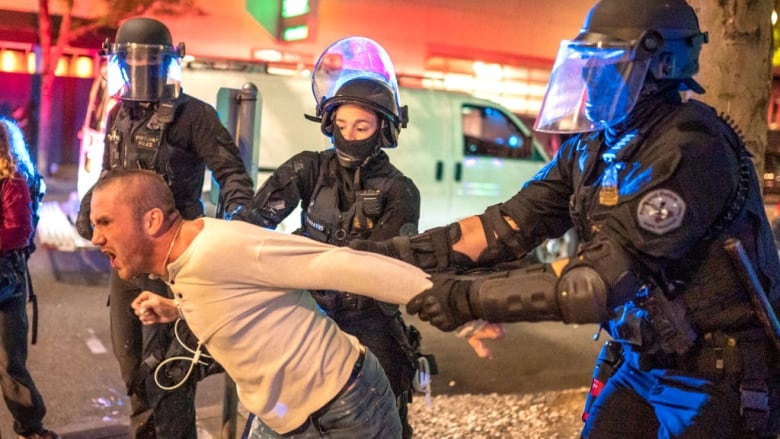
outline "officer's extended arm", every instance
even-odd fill
[[[447,226],[433,228],[414,236],[399,236],[386,241],[376,242],[361,240],[353,240],[349,245],[354,249],[379,253],[400,259],[428,271],[442,271],[453,268],[467,269],[479,266],[486,266],[523,256],[527,249],[512,249],[506,243],[512,243],[512,239],[502,239],[515,233],[518,229],[512,220],[501,214],[498,205],[489,207],[482,215],[468,217]]]
[[[633,297],[642,285],[636,274],[637,269],[631,256],[610,239],[602,238],[585,246],[576,259],[570,261],[561,271],[556,264],[539,264],[519,269],[494,274],[478,276],[432,275],[433,286],[407,303],[407,312],[419,314],[420,318],[445,331],[451,331],[471,320],[482,319],[492,322],[543,321],[562,321],[566,323],[599,323],[611,318],[612,309]]]

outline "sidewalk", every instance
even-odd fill
[[[116,424],[95,423],[93,424],[80,424],[61,427],[50,426],[65,439],[126,439],[128,435],[128,424]],[[223,412],[222,406],[210,406],[196,409],[197,426],[199,439],[228,439],[221,437]],[[239,407],[236,420],[236,433],[235,438],[239,438],[243,430],[247,418],[247,414],[243,407]]]

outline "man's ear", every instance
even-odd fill
[[[148,236],[158,236],[166,231],[163,227],[165,224],[165,216],[162,210],[158,208],[152,208],[144,214],[143,221],[143,226],[145,231]]]

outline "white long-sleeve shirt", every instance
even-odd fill
[[[239,397],[244,406],[277,432],[284,434],[302,425],[310,414],[321,408],[334,397],[346,383],[359,354],[358,340],[338,329],[337,325],[318,310],[307,289],[328,289],[366,295],[385,302],[403,304],[432,285],[426,274],[420,269],[388,257],[320,243],[304,237],[279,233],[241,222],[202,218],[204,226],[185,251],[167,266],[169,277],[168,282],[183,316],[195,334],[236,383]]]

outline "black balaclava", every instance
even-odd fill
[[[333,142],[336,149],[336,153],[339,164],[345,168],[354,169],[359,168],[366,164],[370,158],[374,156],[381,150],[379,138],[381,127],[380,125],[372,135],[365,139],[361,140],[346,140],[342,135],[338,127],[334,126],[333,133]]]

